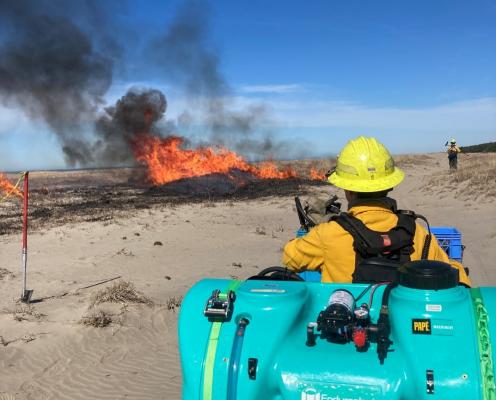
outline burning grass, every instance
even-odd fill
[[[265,161],[254,165],[249,163],[238,154],[225,148],[219,147],[200,147],[196,149],[183,149],[184,138],[176,136],[169,136],[164,138],[143,134],[135,137],[133,141],[133,148],[136,160],[146,166],[148,180],[155,185],[161,185],[182,179],[213,174],[223,174],[228,175],[234,170],[246,172],[258,178],[269,179],[283,179],[296,177],[296,172],[289,165],[283,168],[270,161]]]
[[[325,174],[336,166],[336,158],[327,158],[325,159],[309,159],[286,161],[279,161],[276,163],[282,167],[289,166],[296,172],[297,176],[307,176],[312,179],[317,181],[321,181],[325,179]]]
[[[0,201],[4,200],[11,196],[15,197],[22,198],[23,196],[22,192],[13,184],[10,181],[4,174],[0,172]]]
[[[144,185],[144,170],[139,168],[135,169],[127,169],[48,172],[34,172],[30,174],[31,180],[29,219],[30,231],[68,224],[97,221],[109,224],[116,220],[133,215],[137,210],[174,207],[181,204],[194,203],[213,206],[217,201],[240,201],[268,197],[283,197],[306,193],[310,186],[324,184],[323,182],[304,180],[296,178],[286,179],[257,179],[249,174],[239,171],[232,171],[230,177],[223,174],[217,174],[185,179],[160,186]],[[12,197],[0,205],[0,235],[21,231],[22,209],[19,201]],[[296,168],[302,167],[297,162]]]
[[[121,280],[121,281],[116,282],[112,285],[97,292],[91,297],[91,305],[92,307],[99,304],[108,302],[113,303],[117,303],[130,304],[128,303],[140,304],[153,305],[153,301],[135,289],[134,285],[130,282]]]
[[[434,187],[437,192],[447,192],[451,193],[456,197],[464,199],[479,199],[493,200],[496,196],[496,154],[472,154],[469,156],[463,155],[459,156],[458,165],[458,169],[453,171],[448,170],[430,178],[427,182],[421,189],[426,192],[431,191]],[[448,164],[446,159],[446,165]]]

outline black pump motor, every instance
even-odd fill
[[[321,337],[326,339],[331,342],[338,343],[345,343],[351,340],[352,334],[352,323],[354,319],[354,314],[353,314],[355,303],[354,297],[349,291],[340,289],[333,292],[330,297],[327,308],[325,310],[321,311],[317,319],[317,330],[321,332]]]

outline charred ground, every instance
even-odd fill
[[[268,197],[285,197],[298,194],[305,194],[310,186],[321,185],[325,183],[301,179],[256,179],[248,174],[233,170],[229,176],[217,174],[185,179],[160,186],[152,186],[145,183],[144,170],[137,168],[124,168],[118,169],[74,171],[34,172],[30,175],[30,193],[29,226],[32,231],[61,225],[95,221],[110,222],[116,219],[129,217],[137,210],[157,208],[162,209],[188,203],[205,204],[226,201],[240,201]],[[0,207],[0,235],[21,232],[22,214],[21,200],[11,198]]]

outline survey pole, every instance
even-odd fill
[[[21,302],[29,303],[32,295],[32,290],[27,290],[26,286],[27,280],[27,242],[28,220],[28,213],[29,191],[29,173],[27,170],[24,174],[23,191],[23,216],[22,239],[22,278],[23,280]]]

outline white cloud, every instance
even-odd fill
[[[480,130],[486,131],[491,130],[496,133],[496,98],[483,98],[479,99],[451,103],[430,107],[407,108],[387,107],[374,107],[356,103],[334,102],[292,101],[270,103],[279,116],[289,125],[297,127],[363,127],[375,129],[384,129],[399,128],[403,130],[428,130],[426,131],[453,129],[458,131],[463,130],[475,131]]]

